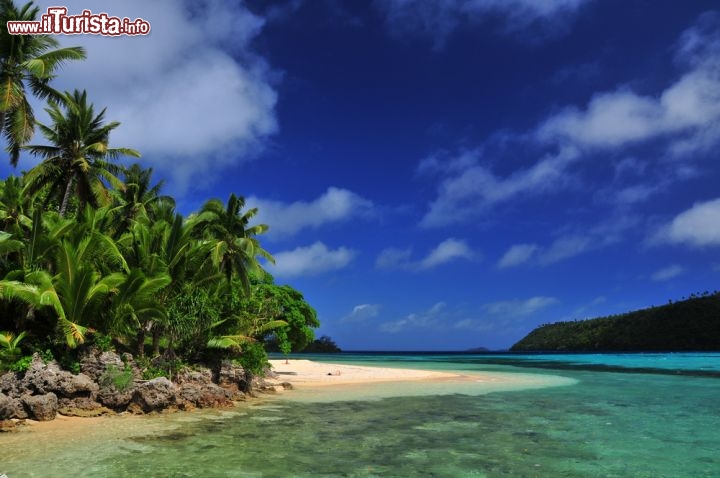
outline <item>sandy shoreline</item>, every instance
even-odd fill
[[[462,377],[458,373],[382,367],[313,362],[309,360],[300,359],[280,360],[270,360],[271,368],[279,377],[273,381],[280,382],[288,382],[295,386],[301,387],[368,383],[446,379]]]

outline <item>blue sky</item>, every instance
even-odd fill
[[[346,350],[461,350],[476,347],[506,349],[539,324],[622,312],[717,288],[720,272],[720,195],[717,150],[720,139],[720,12],[715,1],[511,0],[300,0],[265,2],[175,1],[73,2],[64,3],[72,14],[86,9],[150,21],[152,34],[137,38],[61,37],[63,44],[87,46],[89,60],[66,67],[57,86],[87,88],[90,98],[123,124],[111,139],[116,146],[136,147],[180,201],[182,212],[192,212],[208,197],[226,198],[232,192],[245,196],[272,228],[263,243],[277,258],[276,281],[296,286],[319,312],[321,330]],[[27,157],[20,168],[33,165]]]

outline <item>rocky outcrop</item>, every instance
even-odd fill
[[[134,387],[121,391],[116,390],[114,387],[102,388],[97,394],[96,398],[102,405],[108,408],[119,412],[125,410],[131,402],[135,393],[135,389]]]
[[[21,402],[16,398],[0,393],[0,420],[3,420],[15,418],[27,418],[28,416]]]
[[[103,375],[107,372],[108,368],[113,367],[117,370],[121,370],[125,368],[125,364],[120,356],[114,352],[108,351],[104,352],[92,346],[83,356],[80,361],[81,372],[92,379],[92,381],[99,383]]]
[[[4,374],[0,375],[0,393],[3,393],[7,395],[16,395],[18,392],[17,388],[18,386],[18,378],[17,373],[9,372]]]
[[[58,411],[58,398],[54,393],[50,392],[42,395],[23,396],[21,400],[23,404],[28,410],[32,418],[39,421],[47,421],[55,419]]]
[[[232,406],[234,393],[220,386],[212,381],[212,372],[208,369],[201,370],[184,371],[179,374],[177,378],[179,386],[176,401],[179,407],[184,409],[201,408],[219,408]]]
[[[75,375],[67,371],[62,370],[58,364],[53,361],[45,364],[40,357],[36,354],[29,368],[26,372],[23,379],[19,382],[19,389],[24,393],[28,392],[32,394],[43,394],[54,393],[60,396],[67,397],[73,397],[80,396],[89,397],[100,388],[91,378],[86,375],[82,374]]]
[[[264,391],[272,391],[278,388],[277,382],[270,385],[246,373],[243,368],[228,361],[213,371],[207,368],[184,369],[175,376],[175,383],[163,377],[142,381],[142,373],[129,353],[121,356],[113,352],[103,352],[95,348],[89,348],[81,358],[81,373],[75,374],[62,369],[56,361],[45,363],[36,353],[26,373],[7,373],[0,376],[0,420],[34,419],[39,420],[53,420],[58,413],[69,416],[95,416],[115,412],[150,413],[168,410],[231,407],[234,401],[243,400],[252,393],[253,385]]]
[[[177,388],[171,381],[164,377],[160,377],[140,384],[135,391],[132,400],[128,409],[135,413],[147,413],[161,411],[175,405]]]
[[[217,374],[217,384],[230,393],[230,397],[234,400],[241,400],[245,398],[245,394],[251,393],[252,385],[252,377],[240,366],[228,360],[223,360]]]
[[[113,411],[94,400],[87,397],[81,397],[72,399],[66,398],[59,399],[58,413],[66,416],[89,417],[93,417],[113,413]]]

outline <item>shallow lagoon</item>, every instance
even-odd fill
[[[720,370],[720,354],[578,355],[545,356],[485,355],[345,355],[312,357],[324,360],[442,370],[513,372],[564,377],[552,387],[521,390],[490,391],[466,382],[438,384],[384,384],[314,392],[296,391],[224,412],[212,411],[153,417],[118,417],[72,429],[0,435],[0,470],[11,478],[59,475],[109,477],[161,476],[166,477],[314,477],[457,477],[476,476],[499,477],[714,477],[720,475],[720,400],[720,378],[714,375],[691,375],[695,370]]]

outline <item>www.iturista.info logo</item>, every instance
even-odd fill
[[[140,18],[133,20],[111,16],[105,13],[94,14],[89,10],[85,10],[79,15],[67,15],[67,7],[49,7],[46,14],[42,14],[40,21],[7,21],[7,30],[11,35],[78,34],[91,34],[112,36],[127,35],[147,35],[150,31],[150,23]]]

